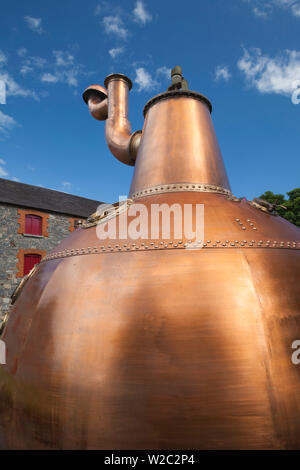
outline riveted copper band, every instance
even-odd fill
[[[231,241],[227,240],[223,241],[218,240],[214,241],[208,240],[203,243],[190,241],[186,242],[179,240],[170,241],[167,240],[163,241],[151,241],[140,243],[131,243],[102,245],[91,247],[76,249],[66,250],[48,255],[40,262],[42,263],[50,260],[82,255],[118,252],[141,251],[185,249],[222,249],[247,248],[280,249],[287,249],[300,250],[300,242],[290,241],[281,242],[268,240],[266,241],[245,241]]]
[[[210,101],[203,95],[199,93],[189,90],[174,90],[172,91],[168,91],[157,95],[148,101],[144,107],[143,112],[144,118],[150,107],[159,101],[160,101],[172,98],[185,97],[193,98],[202,102],[207,106],[211,114],[212,110],[212,105]]]
[[[167,184],[150,187],[140,191],[138,191],[130,195],[131,199],[137,199],[141,197],[157,194],[169,193],[176,192],[208,192],[224,194],[231,197],[231,191],[222,187],[217,186],[208,184],[200,183],[175,183],[173,184]]]

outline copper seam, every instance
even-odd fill
[[[60,252],[49,255],[42,259],[41,263],[50,260],[82,255],[106,253],[119,252],[145,251],[162,250],[187,249],[193,250],[202,249],[232,249],[236,248],[241,249],[257,249],[261,248],[266,249],[281,249],[300,250],[300,243],[298,243],[298,247],[287,245],[274,245],[249,242],[248,244],[239,241],[240,244],[229,242],[230,243],[221,242],[217,244],[215,242],[208,247],[206,243],[201,246],[191,243],[185,243],[178,246],[178,242],[174,242],[171,246],[168,242],[161,244],[159,241],[159,244],[148,246],[149,245],[144,246],[138,245],[124,247],[119,245],[115,246],[100,248],[91,248],[73,249],[74,253],[67,251]],[[285,243],[291,243],[290,241]]]
[[[175,183],[173,184],[167,184],[159,185],[147,188],[143,190],[135,192],[130,196],[132,199],[136,199],[145,196],[149,195],[176,192],[208,192],[224,194],[229,196],[232,194],[230,190],[218,186],[202,183]]]

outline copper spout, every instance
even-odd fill
[[[98,85],[93,85],[87,88],[83,94],[83,98],[87,105],[92,116],[98,120],[106,120],[106,126],[105,133],[108,146],[114,156],[119,160],[127,165],[134,166],[140,143],[142,131],[137,131],[131,134],[131,126],[128,117],[128,92],[132,87],[132,83],[130,79],[124,75],[120,74],[112,74],[105,78],[105,88]]]
[[[107,90],[105,88],[98,85],[92,85],[85,90],[83,94],[83,98],[89,108],[90,113],[95,119],[100,120],[106,120],[108,116]]]
[[[108,146],[111,151],[116,158],[125,164],[134,166],[141,138],[141,131],[137,131],[131,134],[131,126],[128,117],[128,92],[132,87],[132,83],[130,79],[124,75],[120,74],[112,74],[105,78],[104,83],[108,92],[108,118],[106,122],[106,126],[105,133]]]

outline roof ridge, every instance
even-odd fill
[[[13,181],[8,179],[0,178],[0,202],[9,204],[38,209],[82,217],[88,217],[91,213],[95,212],[99,204],[103,203],[94,199],[91,199],[61,191],[40,186],[31,185],[26,183]]]

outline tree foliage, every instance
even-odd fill
[[[278,214],[297,226],[300,227],[300,188],[296,188],[288,192],[287,191],[288,199],[286,199],[284,195],[280,194],[275,194],[271,191],[267,191],[259,197],[268,202],[277,206],[281,206],[281,205],[286,207],[286,209],[280,207],[275,207]]]

